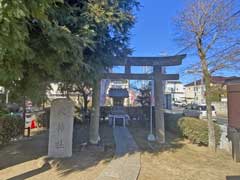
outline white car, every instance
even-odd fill
[[[191,105],[187,105],[183,112],[183,115],[186,116],[191,117],[195,117],[201,119],[207,119],[207,108],[205,104],[198,105],[194,104],[189,104]],[[215,120],[216,120],[216,113],[215,108],[216,107],[212,106],[212,119]]]
[[[186,106],[186,102],[184,101],[175,101],[174,104],[176,107],[185,107]]]

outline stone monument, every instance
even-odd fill
[[[48,155],[49,157],[60,158],[67,157],[71,157],[72,155],[72,146],[73,126],[73,125],[74,103],[70,100],[66,99],[57,99],[52,102],[52,104],[50,114],[50,123],[49,134]]]

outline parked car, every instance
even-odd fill
[[[199,104],[201,105],[194,104],[190,104],[186,106],[183,112],[183,114],[184,116],[193,117],[201,119],[206,119],[207,117],[207,109],[206,104]],[[216,120],[216,113],[215,108],[216,107],[212,106],[212,116],[213,120]]]
[[[184,101],[175,101],[174,104],[174,106],[179,107],[185,107],[186,106],[186,102]]]

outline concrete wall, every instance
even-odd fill
[[[219,149],[222,149],[230,153],[232,153],[232,143],[233,142],[229,141],[228,137],[227,139],[228,129],[227,125],[219,125],[222,131],[220,142],[219,147]]]
[[[227,117],[228,115],[228,107],[227,102],[213,102],[212,104],[215,108],[217,115],[223,116]]]

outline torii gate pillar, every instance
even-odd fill
[[[162,67],[169,66],[174,66],[181,65],[183,59],[187,56],[184,54],[182,55],[171,56],[161,57],[127,57],[124,62],[123,60],[114,61],[114,66],[125,66],[125,73],[113,73],[107,72],[102,74],[102,79],[109,79],[114,80],[122,79],[141,80],[154,80],[154,86],[155,108],[155,119],[156,129],[155,133],[157,141],[160,143],[165,143],[165,137],[164,114],[164,103],[163,80],[179,80],[179,74],[162,74]],[[93,110],[90,125],[90,143],[94,144],[98,143],[100,139],[99,134],[99,118],[100,110],[99,106],[100,90],[100,80],[94,85],[93,98]],[[150,74],[137,74],[131,73],[131,66],[153,66],[154,72]]]
[[[162,67],[160,66],[154,66],[154,87],[155,113],[155,122],[156,140],[160,143],[165,143],[165,134],[164,117],[164,99],[163,84],[162,77],[161,79],[162,73]]]

